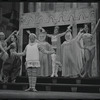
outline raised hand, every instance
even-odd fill
[[[16,35],[20,34],[19,33],[19,30],[18,30]]]
[[[80,29],[79,33],[80,32],[81,32],[85,29]]]
[[[69,29],[73,26],[68,26],[67,29]]]
[[[70,30],[72,26],[72,24],[70,24],[67,28],[66,32],[67,31]]]
[[[27,32],[28,34],[32,34],[31,33],[28,29]]]
[[[16,29],[13,33],[17,32],[17,31]]]
[[[43,32],[45,32],[44,28],[40,27],[38,28]]]
[[[95,34],[100,22],[100,18],[99,18],[97,23],[93,31],[92,30],[92,34]]]
[[[14,31],[13,31],[5,41],[6,42],[8,42],[12,35],[13,35],[18,31],[16,30]]]
[[[12,52],[12,55],[17,55],[17,52]]]
[[[12,35],[17,33],[17,30],[16,30],[12,32]]]

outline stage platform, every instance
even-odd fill
[[[19,99],[36,99],[34,100],[39,99],[100,99],[100,93],[77,93],[73,92],[75,93],[71,92],[59,92],[45,91],[30,92],[29,92],[14,90],[0,90],[0,98],[3,99],[16,99],[14,98]]]
[[[100,99],[100,78],[75,78],[59,77],[52,77],[54,78],[48,77],[39,77],[37,78],[36,89],[39,91],[35,92],[25,92],[24,90],[28,88],[29,84],[28,83],[28,78],[25,76],[20,76],[19,78],[18,76],[15,83],[7,82],[9,83],[0,83],[0,98],[14,98],[23,99],[27,99],[31,98],[36,100],[37,98],[37,100],[42,99],[46,99],[48,100],[48,98],[51,99],[66,99],[64,100],[69,99]]]

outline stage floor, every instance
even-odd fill
[[[10,99],[14,98],[19,99],[100,99],[100,93],[84,93],[70,92],[58,92],[44,91],[33,92],[29,92],[14,90],[0,90],[0,99]]]

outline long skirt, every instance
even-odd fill
[[[39,67],[37,72],[39,77],[40,76],[50,76],[52,73],[52,69],[51,60],[51,56],[47,54],[45,54],[41,52],[39,52],[40,65],[40,69]],[[48,43],[46,42],[41,45],[45,48],[43,49],[46,49],[47,51],[51,51],[52,49],[51,45]]]
[[[77,43],[78,42],[74,41],[70,43],[64,42],[61,47],[62,51],[61,49],[62,62],[62,66],[63,64],[62,69],[62,76],[66,76],[71,77],[69,76],[73,77],[79,75],[81,75],[82,61],[82,56],[80,55],[82,55],[80,50],[79,49],[78,47],[77,49]]]
[[[11,81],[15,80],[18,75],[19,75],[20,71],[21,61],[20,57],[16,56],[10,56],[3,64],[2,69],[3,67],[2,74],[3,72],[3,77],[9,79],[10,77]]]
[[[51,59],[50,55],[44,54],[41,52],[40,53],[40,68],[38,68],[38,73],[37,71],[39,77],[40,76],[50,76],[52,74],[51,65]]]

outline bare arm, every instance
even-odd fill
[[[51,38],[52,38],[53,35],[47,34],[46,35]]]
[[[46,32],[45,31],[42,27],[39,27],[40,30],[42,30],[42,32]],[[46,35],[51,38],[52,36],[53,35],[47,34]]]
[[[12,48],[12,46],[16,45],[15,41],[14,43],[12,43],[5,49],[8,50]]]
[[[66,31],[62,33],[57,35],[58,36],[62,37],[63,36],[69,31],[72,26],[73,25],[70,25],[68,26]]]
[[[10,49],[10,45],[5,49],[8,50]]]
[[[94,36],[96,31],[96,30],[100,22],[100,17],[92,33]]]
[[[77,35],[77,36],[72,39],[75,40],[80,41],[84,33],[83,34],[83,29],[80,29],[80,30]]]
[[[7,42],[8,42],[12,35],[16,33],[14,32],[18,32],[16,30],[15,31],[11,33],[9,37],[4,41]]]
[[[79,46],[81,49],[86,49],[83,47],[82,46],[80,42],[80,40],[81,40],[84,33],[80,33],[84,30],[82,29],[81,29],[78,34],[78,41],[77,42]]]
[[[28,29],[27,32],[28,34],[32,34],[31,33]]]
[[[54,52],[54,50],[48,51],[44,49],[41,45],[38,45],[39,50],[44,53],[47,54],[53,54]]]
[[[20,53],[14,52],[13,54],[17,56],[25,56],[26,54],[26,47],[24,51]]]
[[[16,36],[18,36],[20,31],[18,30],[16,34]]]
[[[61,37],[65,35],[67,32],[66,31],[64,32],[57,35],[57,36]]]
[[[23,53],[16,53],[17,56],[25,56],[25,52],[21,52]]]
[[[19,38],[19,34],[20,30],[18,30],[15,35],[17,38],[17,42]]]

